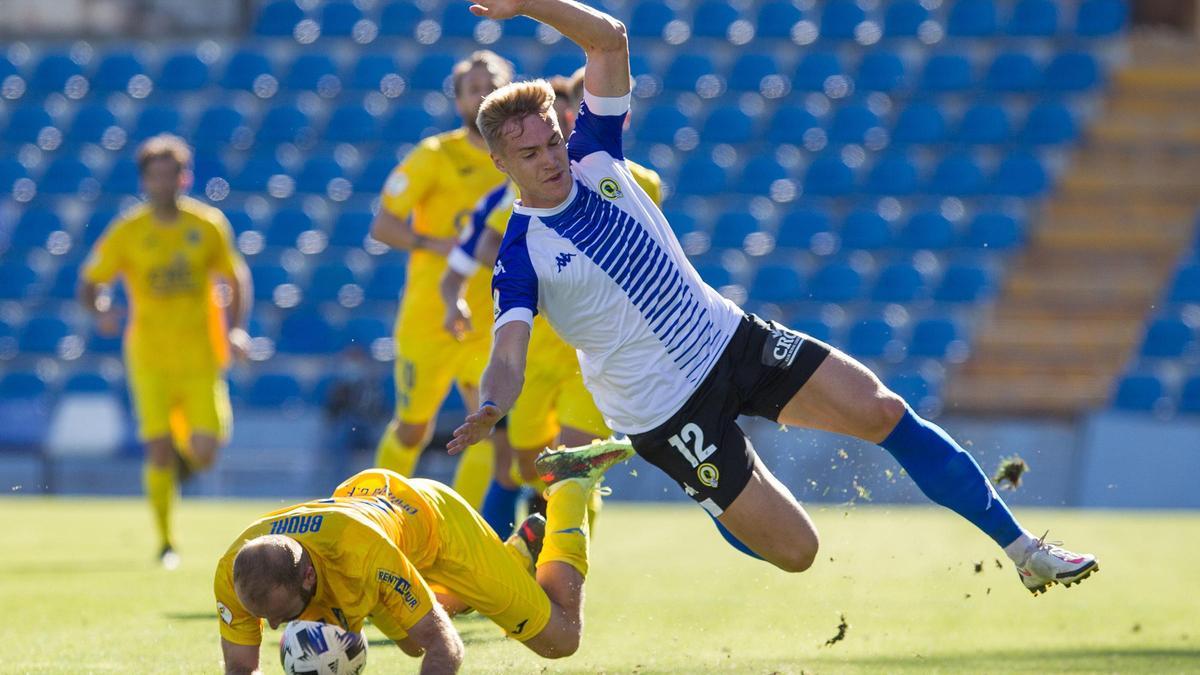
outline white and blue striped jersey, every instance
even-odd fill
[[[621,136],[630,98],[600,98],[587,93],[568,145],[573,185],[568,199],[554,209],[529,208],[517,201],[501,245],[493,275],[496,328],[515,320],[530,323],[540,309],[558,334],[577,350],[585,383],[611,429],[626,433],[646,432],[662,424],[688,400],[717,361],[744,314],[741,309],[705,284],[690,264],[662,212],[635,181],[624,163]]]

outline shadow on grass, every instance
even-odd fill
[[[164,618],[172,620],[188,621],[203,620],[211,620],[217,618],[217,614],[213,611],[207,611],[205,612],[167,612],[163,614]]]
[[[1046,650],[1014,648],[1010,651],[995,650],[966,653],[947,653],[928,655],[914,653],[891,656],[854,656],[840,657],[830,650],[816,657],[813,664],[838,664],[883,672],[906,670],[926,671],[999,672],[1021,671],[1088,672],[1105,671],[1140,672],[1176,672],[1200,668],[1200,648],[1196,647],[1194,640],[1189,640],[1177,647],[1103,647],[1081,647]]]

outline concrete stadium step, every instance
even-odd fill
[[[1110,397],[1110,377],[1085,375],[1070,377],[1029,372],[1006,377],[992,377],[985,379],[955,379],[947,388],[948,409],[957,412],[1003,415],[1019,415],[1069,417],[1088,409],[1104,405]]]

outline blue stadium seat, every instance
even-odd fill
[[[1017,151],[1004,158],[992,179],[993,190],[998,194],[1008,196],[1035,197],[1045,192],[1048,187],[1048,178],[1041,163],[1034,154],[1024,151]]]
[[[751,158],[742,169],[741,174],[735,189],[740,193],[759,195],[768,195],[774,182],[788,177],[788,171],[777,161],[773,155],[765,153]]]
[[[855,28],[867,18],[862,8],[852,0],[828,0],[825,4],[821,14],[820,23],[820,34],[825,38],[839,40],[853,40],[855,36]]]
[[[343,333],[347,344],[359,345],[368,350],[375,340],[391,337],[392,333],[391,326],[379,318],[370,316],[357,316],[348,320],[344,328]]]
[[[921,24],[930,19],[929,11],[917,0],[894,0],[887,4],[884,17],[883,33],[886,37],[916,37]]]
[[[881,195],[905,196],[915,193],[918,188],[918,170],[906,153],[893,151],[880,156],[869,172],[862,191],[868,194]]]
[[[893,373],[886,378],[886,386],[894,393],[902,398],[912,407],[919,410],[923,407],[922,402],[937,395],[937,385],[919,371]]]
[[[252,216],[244,210],[236,208],[222,208],[225,214],[235,235],[239,235],[245,232],[260,229]]]
[[[114,384],[98,372],[91,371],[75,372],[66,380],[60,389],[65,393],[84,393],[101,394],[113,392],[116,388]]]
[[[1075,34],[1086,37],[1104,37],[1114,35],[1122,31],[1127,22],[1129,9],[1125,0],[1085,0],[1078,5],[1075,24]]]
[[[761,229],[759,222],[755,217],[744,211],[739,210],[724,212],[719,216],[714,226],[711,242],[714,248],[742,249],[744,240],[748,235]]]
[[[256,142],[273,144],[302,142],[310,138],[315,134],[308,116],[296,104],[283,104],[270,109],[262,119],[255,137]]]
[[[480,20],[469,11],[469,5],[461,2],[449,2],[444,5],[440,21],[443,35],[447,37],[453,37],[468,38],[473,37],[474,31]]]
[[[852,355],[859,358],[877,358],[883,356],[889,344],[893,340],[894,332],[891,326],[882,319],[874,318],[858,320],[850,328],[847,338],[846,347],[848,352]]]
[[[211,145],[228,143],[238,128],[244,125],[244,118],[241,112],[231,106],[219,104],[205,109],[198,120],[192,134],[192,139],[197,145],[202,147]]]
[[[757,38],[790,38],[793,27],[804,18],[803,13],[794,3],[787,0],[769,0],[760,6],[757,17],[755,34]]]
[[[697,7],[692,19],[692,34],[697,37],[725,38],[730,25],[740,18],[738,10],[729,3],[723,0],[706,0]]]
[[[1139,412],[1149,412],[1154,410],[1158,401],[1164,397],[1164,385],[1156,376],[1148,374],[1133,374],[1121,379],[1116,389],[1113,402],[1115,409]]]
[[[365,289],[365,297],[371,300],[396,301],[405,284],[406,274],[406,266],[403,261],[390,261],[377,264]]]
[[[265,235],[265,243],[269,246],[295,246],[298,238],[303,232],[314,229],[315,226],[310,216],[298,208],[283,208],[273,214]]]
[[[752,120],[737,105],[721,105],[713,108],[700,130],[701,138],[707,143],[719,143],[742,144],[751,140],[754,132]]]
[[[422,108],[413,106],[399,106],[384,124],[381,132],[382,140],[397,143],[410,143],[418,141],[435,128],[437,124],[434,118]],[[393,160],[392,166],[396,165]]]
[[[54,354],[57,350],[59,342],[71,333],[65,321],[56,315],[38,315],[28,320],[21,330],[18,339],[18,351],[33,354]]]
[[[813,236],[823,233],[829,233],[832,229],[830,214],[826,210],[819,207],[812,206],[798,208],[788,212],[780,221],[776,238],[776,246],[780,248],[809,249]]]
[[[1011,130],[1008,115],[1003,106],[993,102],[981,102],[973,105],[965,111],[957,129],[956,138],[959,142],[971,144],[998,144],[1005,143],[1011,134]]]
[[[797,301],[803,299],[803,284],[799,273],[794,267],[776,264],[768,264],[760,267],[756,273],[750,289],[749,296],[754,300],[762,302],[783,303]]]
[[[290,281],[288,272],[279,264],[271,263],[256,262],[250,266],[255,300],[268,302],[272,300],[275,288]]]
[[[910,104],[899,113],[894,127],[891,133],[891,140],[896,143],[905,144],[935,144],[943,142],[947,135],[945,118],[940,108],[935,103],[928,101],[917,101]]]
[[[1189,303],[1200,303],[1200,264],[1192,264],[1181,267],[1176,274],[1171,286],[1167,299],[1172,302]]]
[[[24,299],[33,285],[37,282],[38,276],[36,272],[23,262],[16,260],[7,260],[0,263],[0,299],[17,300]]]
[[[136,161],[128,156],[114,162],[102,183],[102,191],[107,194],[122,195],[138,194],[140,190],[140,175]]]
[[[630,20],[626,23],[630,37],[638,37],[661,38],[666,25],[676,18],[675,11],[667,4],[658,0],[648,0],[638,3],[633,9]]]
[[[243,47],[234,53],[226,65],[220,84],[224,89],[253,91],[254,83],[259,76],[272,74],[272,67],[270,61],[265,53],[248,47]]]
[[[219,177],[228,180],[230,173],[221,156],[210,149],[201,149],[193,158],[194,191],[203,192],[209,180]]]
[[[295,188],[297,192],[311,194],[323,194],[327,192],[330,182],[335,179],[344,177],[344,173],[340,164],[331,156],[317,155],[309,158],[305,163],[296,178]]]
[[[996,34],[998,25],[997,18],[997,10],[994,0],[959,0],[951,6],[947,22],[947,34],[956,37],[988,37]]]
[[[59,156],[51,162],[38,181],[38,190],[45,194],[69,194],[78,192],[86,179],[92,178],[92,170],[80,160],[72,156]]]
[[[9,243],[11,247],[18,251],[45,246],[48,238],[54,231],[65,229],[60,217],[52,209],[37,207],[32,207],[25,210],[20,216],[10,238]]]
[[[1178,318],[1168,317],[1163,317],[1153,321],[1149,326],[1142,344],[1140,353],[1143,357],[1158,358],[1177,358],[1183,356],[1196,337],[1192,328]]]
[[[352,270],[340,261],[323,263],[314,269],[308,283],[306,297],[310,301],[321,302],[337,300],[340,289],[345,285],[356,284],[357,280]]]
[[[380,15],[379,25],[380,35],[390,37],[412,37],[418,24],[423,18],[423,11],[413,3],[406,0],[400,0],[385,5]]]
[[[855,188],[855,176],[853,171],[842,159],[839,152],[829,151],[818,156],[811,162],[805,173],[803,181],[803,190],[806,195],[835,197],[850,194]]]
[[[1041,101],[1030,110],[1023,129],[1022,137],[1025,142],[1038,145],[1048,145],[1072,142],[1078,137],[1078,130],[1073,116],[1069,108],[1063,103],[1056,101]]]
[[[509,39],[514,38],[522,38],[531,39],[537,37],[538,22],[523,16],[517,16],[501,22],[504,37]],[[517,68],[515,72],[525,72]],[[512,56],[504,55],[511,60]],[[638,74],[634,72],[634,77]]]
[[[265,154],[256,154],[248,158],[237,173],[232,175],[229,181],[232,189],[236,191],[253,192],[261,192],[266,190],[269,179],[275,175],[288,173],[273,155]]]
[[[115,51],[107,54],[102,58],[90,79],[91,91],[97,94],[106,94],[116,92],[125,92],[132,78],[146,73],[145,67],[141,60],[133,53],[128,51]]]
[[[969,246],[998,250],[1008,250],[1020,244],[1023,239],[1023,233],[1016,220],[1005,214],[993,212],[980,212],[972,221],[968,231],[965,243]]]
[[[991,284],[988,273],[984,268],[967,264],[959,263],[950,265],[945,272],[939,285],[934,294],[934,299],[940,302],[961,303],[975,303],[991,290]]]
[[[793,319],[788,322],[789,327],[797,331],[827,343],[832,341],[832,337],[833,331],[831,326],[820,319],[800,318],[798,319]]]
[[[788,143],[786,144],[801,145],[804,141],[804,136],[809,130],[819,128],[819,122],[814,116],[802,107],[790,105],[781,105],[776,111],[767,127],[767,140],[775,144]]]
[[[301,385],[292,375],[281,373],[265,373],[254,378],[243,396],[243,400],[246,405],[253,408],[276,409],[282,406],[299,403],[302,397]]]
[[[926,187],[926,193],[956,196],[974,196],[982,193],[986,185],[982,171],[971,155],[965,152],[954,152],[945,156],[936,167],[933,174]]]
[[[10,76],[15,76],[21,79],[19,70],[6,55],[0,55],[0,82],[2,82]]]
[[[179,134],[181,127],[181,117],[177,107],[165,105],[147,105],[139,111],[132,133],[132,140],[140,141],[155,135],[163,133]]]
[[[889,247],[892,242],[892,233],[888,222],[876,211],[864,209],[856,209],[848,214],[843,221],[840,232],[843,247],[847,249],[877,250]]]
[[[700,154],[692,154],[681,166],[675,185],[675,192],[679,195],[709,195],[723,193],[727,186],[727,177],[726,170],[715,163],[707,156]]]
[[[859,91],[895,92],[907,87],[905,65],[899,55],[892,51],[881,49],[876,49],[867,53],[860,62],[855,83]]]
[[[698,262],[695,266],[697,272],[705,283],[714,288],[719,289],[732,283],[732,277],[728,269],[718,262]]]
[[[337,77],[337,68],[332,58],[326,54],[318,53],[301,53],[291,64],[282,82],[285,88],[312,91],[316,91],[323,77]]]
[[[379,90],[383,79],[390,75],[398,75],[401,70],[393,56],[387,53],[369,53],[361,56],[355,63],[349,74],[347,85],[351,89],[363,91]],[[399,5],[408,5],[408,3],[395,3]]]
[[[807,51],[797,65],[792,78],[792,87],[798,91],[824,91],[826,79],[833,76],[846,74],[840,60],[835,52],[822,50]]]
[[[42,129],[55,126],[54,121],[42,105],[35,104],[18,107],[9,116],[2,139],[12,144],[35,143]]]
[[[361,247],[364,240],[368,235],[373,217],[369,211],[344,210],[339,213],[329,237],[330,246]]]
[[[541,74],[546,77],[552,77],[558,75],[571,74],[585,65],[585,57],[579,49],[558,50],[549,56],[542,65]]]
[[[1054,0],[1018,0],[1013,9],[1006,27],[1006,33],[1012,36],[1023,37],[1052,37],[1057,33],[1059,20],[1058,5]]]
[[[926,210],[914,213],[902,230],[899,242],[904,246],[916,249],[943,250],[951,247],[954,243],[956,238],[954,225],[938,211]]]
[[[1200,376],[1192,376],[1184,382],[1177,408],[1180,413],[1195,414],[1200,413]]]
[[[681,91],[694,91],[698,79],[705,75],[715,73],[716,69],[710,56],[700,53],[688,53],[684,52],[677,55],[668,67],[663,78],[664,87],[668,90]]]
[[[667,205],[664,209],[664,215],[677,237],[681,237],[685,234],[696,231],[696,220],[689,212],[678,209],[674,209]]]
[[[364,18],[363,12],[354,3],[347,0],[328,0],[321,8],[319,17],[322,37],[346,38],[353,35],[355,25]]]
[[[910,263],[904,262],[896,262],[884,267],[877,276],[870,294],[870,299],[877,302],[900,303],[910,303],[924,297],[927,291],[924,277],[916,267]]]
[[[327,123],[322,137],[324,141],[347,143],[366,143],[374,140],[379,137],[378,120],[361,105],[357,103],[347,103],[334,110]]]
[[[29,88],[36,92],[59,92],[63,91],[68,80],[74,76],[83,76],[82,67],[66,53],[50,52],[43,56],[36,66],[29,80]]]
[[[759,91],[763,80],[767,76],[779,74],[780,70],[779,64],[773,55],[767,52],[748,52],[740,55],[732,66],[728,80],[728,88],[733,91]]]
[[[649,108],[636,127],[637,140],[645,142],[673,144],[676,132],[681,128],[689,125],[688,117],[674,104],[659,104]]]
[[[829,131],[829,140],[835,143],[852,143],[859,144],[863,143],[866,135],[870,129],[880,126],[880,121],[877,115],[864,104],[851,103],[842,106],[836,110]]]
[[[0,377],[0,399],[12,400],[17,399],[35,399],[46,395],[48,391],[47,383],[34,372],[10,371]]]
[[[12,188],[16,181],[28,177],[28,173],[23,164],[15,158],[9,157],[0,157],[0,194],[8,193]]]
[[[1042,79],[1040,70],[1031,55],[1021,52],[1004,52],[997,54],[988,69],[985,78],[985,85],[993,91],[1018,93],[1034,91],[1041,87]]]
[[[1095,57],[1088,52],[1070,51],[1058,54],[1049,62],[1044,73],[1043,84],[1045,90],[1053,92],[1081,92],[1091,90],[1101,82],[1101,69]]]
[[[915,324],[908,350],[908,356],[941,359],[945,358],[947,351],[952,343],[960,339],[959,331],[954,321],[948,318],[926,318]]]
[[[123,335],[120,333],[113,335],[101,335],[94,325],[89,328],[88,336],[86,342],[86,349],[89,353],[101,355],[116,355],[122,353]]]
[[[966,55],[955,53],[939,53],[931,56],[926,62],[921,75],[921,88],[930,92],[957,92],[971,90],[974,84],[973,66]]]
[[[262,6],[254,26],[254,33],[259,36],[270,37],[291,37],[296,25],[305,18],[304,12],[294,0],[274,0]]]
[[[193,52],[178,52],[168,57],[163,63],[159,76],[155,82],[157,88],[167,92],[183,92],[194,91],[204,88],[209,83],[210,75],[210,67]]]
[[[862,295],[863,287],[863,281],[859,272],[850,265],[843,262],[832,262],[817,270],[808,280],[808,297],[814,301],[830,303],[843,303],[858,299]]]
[[[444,52],[429,52],[424,55],[412,70],[410,84],[413,89],[424,91],[432,90],[441,91],[450,75],[456,60],[455,55]]]
[[[91,247],[117,215],[116,209],[102,206],[95,209],[89,216],[84,225],[84,229],[81,236],[81,247]]]
[[[343,337],[319,312],[311,309],[298,309],[288,314],[281,323],[277,349],[282,353],[319,355],[335,353],[344,346]]]
[[[371,158],[353,181],[354,190],[359,193],[376,194],[380,192],[390,172],[395,168],[397,161],[390,153],[382,153]]]
[[[67,301],[75,298],[78,281],[79,263],[64,263],[55,273],[54,280],[49,291],[49,297],[59,300]]]

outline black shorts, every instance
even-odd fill
[[[692,498],[714,516],[720,515],[741,492],[751,477],[755,455],[748,439],[736,423],[738,415],[750,415],[776,421],[783,408],[804,385],[829,353],[829,347],[815,339],[774,322],[768,324],[753,314],[745,316],[710,373],[684,405],[665,423],[647,432],[628,435],[638,454],[667,473]]]

